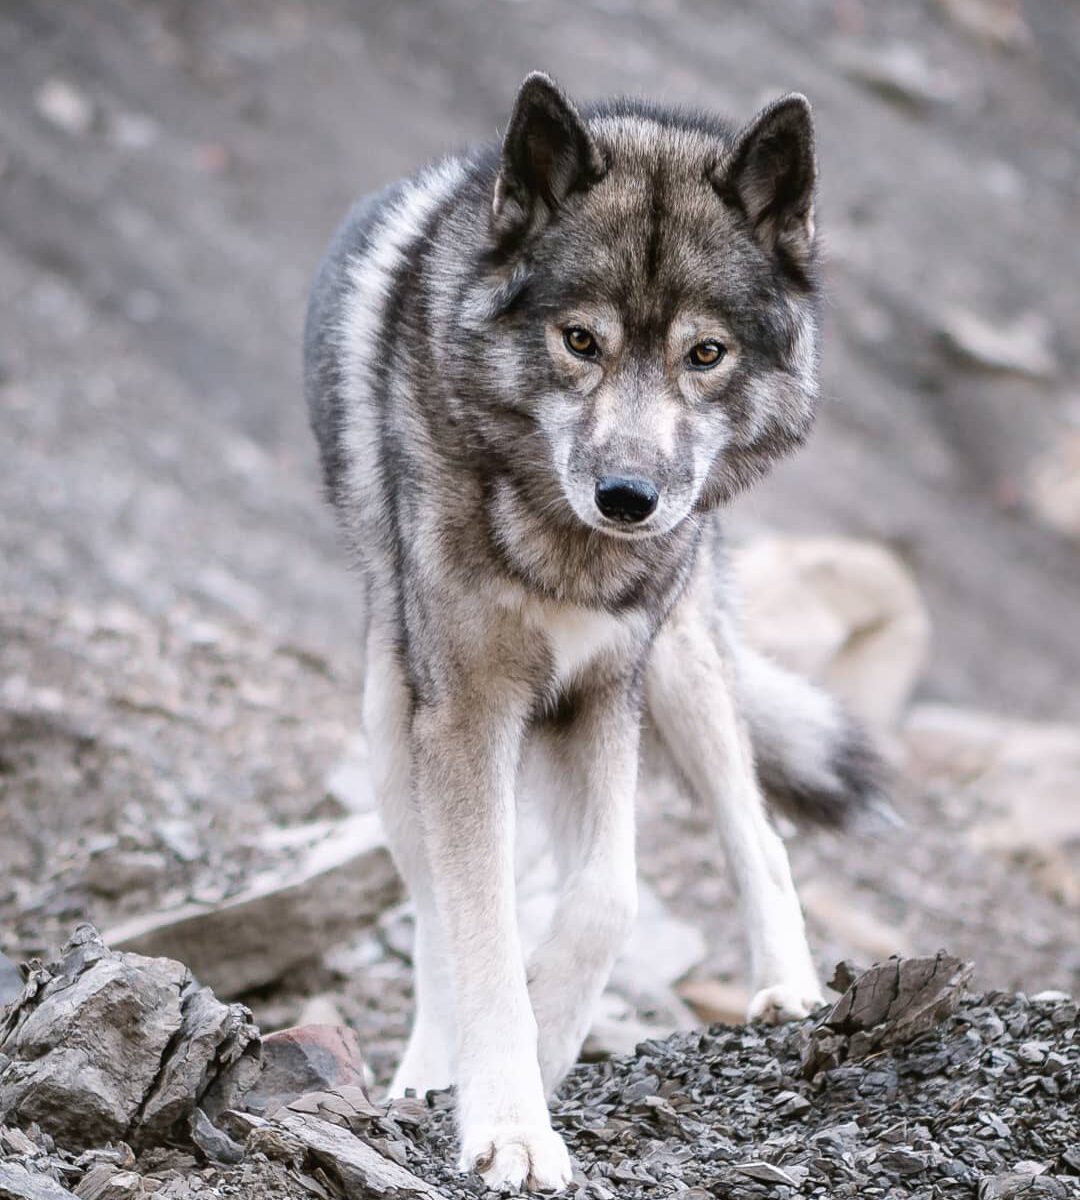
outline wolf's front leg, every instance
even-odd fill
[[[768,821],[754,767],[749,740],[736,706],[733,663],[723,647],[722,634],[702,610],[703,592],[692,589],[685,594],[654,645],[647,677],[649,711],[675,760],[698,795],[713,809],[740,901],[749,945],[753,993],[747,1017],[775,1022],[801,1018],[824,1002],[805,935],[803,916],[793,884],[786,849]]]
[[[559,874],[560,891],[549,934],[532,955],[528,968],[530,993],[539,1029],[540,1062],[545,1086],[550,1095],[576,1060],[590,1025],[596,1003],[608,980],[616,959],[633,926],[636,910],[635,828],[634,811],[640,723],[638,700],[622,687],[613,685],[580,694],[574,698],[575,718],[569,726],[545,734],[545,749],[557,772],[557,784],[545,798],[547,819]]]
[[[528,993],[516,913],[514,870],[515,780],[528,702],[511,688],[474,688],[459,680],[439,700],[419,704],[412,721],[416,800],[423,825],[432,886],[450,963],[456,1022],[456,1080],[462,1168],[478,1170],[489,1186],[558,1190],[570,1182],[570,1160],[564,1144],[551,1127],[537,1054],[537,1028]]]

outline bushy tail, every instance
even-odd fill
[[[737,654],[740,708],[749,726],[759,779],[771,805],[795,819],[839,828],[858,816],[871,816],[894,823],[898,820],[886,796],[888,769],[863,728],[846,712],[836,699],[806,680],[742,644]]]

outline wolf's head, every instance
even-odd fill
[[[533,434],[507,455],[521,476],[519,489],[537,504],[571,509],[577,520],[613,536],[647,536],[671,531],[691,515],[722,503],[807,435],[815,407],[817,343],[813,197],[816,173],[810,108],[804,97],[792,94],[774,102],[739,132],[710,118],[620,102],[581,115],[548,77],[534,73],[519,92],[503,144],[491,196],[491,227],[475,290],[462,298],[473,334],[472,368],[482,367],[498,404],[511,410]]]

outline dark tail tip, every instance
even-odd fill
[[[803,777],[787,763],[758,762],[759,777],[768,801],[773,808],[801,824],[811,824],[835,830],[853,828],[895,828],[905,824],[890,801],[892,772],[864,729],[846,716],[840,731],[832,735],[833,745],[828,772]]]

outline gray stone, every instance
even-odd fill
[[[113,1165],[102,1163],[93,1168],[83,1178],[75,1189],[75,1195],[81,1200],[128,1200],[143,1194],[142,1178],[137,1172],[119,1169]]]
[[[82,873],[82,881],[92,892],[109,897],[117,897],[141,889],[147,889],[160,884],[167,870],[167,864],[163,855],[154,851],[125,849],[117,846],[107,846],[92,854]]]
[[[902,1176],[920,1173],[926,1170],[931,1161],[931,1156],[927,1153],[915,1151],[908,1147],[894,1147],[879,1154],[876,1161],[890,1173]]]
[[[907,108],[919,110],[932,105],[952,102],[958,98],[958,89],[946,73],[931,68],[920,47],[909,43],[896,43],[875,47],[855,42],[843,42],[834,47],[834,56],[841,70],[850,78],[892,102]]]
[[[174,1134],[192,1112],[197,1100],[213,1112],[231,1105],[241,1087],[251,1082],[257,1067],[258,1035],[245,1008],[221,1004],[177,962],[109,951],[92,928],[83,925],[65,947],[58,962],[48,967],[34,966],[21,1002],[10,1008],[0,1026],[0,1048],[9,1061],[0,1074],[0,1119],[25,1125],[33,1121],[67,1147],[82,1148],[121,1138],[143,1146]]]
[[[72,1200],[73,1194],[49,1176],[31,1171],[19,1164],[10,1162],[0,1162],[0,1200]]]
[[[217,1128],[201,1108],[196,1108],[191,1120],[191,1136],[194,1143],[211,1162],[222,1164],[235,1164],[243,1160],[243,1148],[226,1133]]]
[[[406,1196],[435,1197],[440,1194],[433,1186],[384,1156],[364,1141],[338,1126],[313,1115],[289,1112],[278,1124],[295,1137],[318,1162],[341,1180],[346,1190],[355,1189],[358,1195],[384,1196],[389,1193]]]
[[[40,1153],[40,1148],[34,1140],[17,1128],[0,1126],[0,1155],[7,1154],[17,1157],[33,1157]]]
[[[984,370],[1024,375],[1041,380],[1052,378],[1058,372],[1058,362],[1051,345],[1051,331],[1047,321],[1040,313],[1030,312],[1010,321],[988,319],[970,310],[953,308],[944,313],[941,326],[942,339],[958,358]]]
[[[232,997],[276,981],[286,970],[314,957],[353,934],[359,926],[372,922],[400,896],[401,885],[387,849],[378,816],[366,814],[319,825],[315,842],[300,849],[291,863],[255,876],[243,891],[214,905],[189,904],[181,908],[131,919],[104,934],[110,946],[152,956],[164,955],[185,962],[196,977],[223,996]]]
[[[798,1183],[791,1175],[781,1168],[763,1161],[751,1161],[736,1166],[735,1170],[748,1177],[765,1183],[782,1184],[792,1187],[797,1187]]]
[[[81,89],[67,79],[53,77],[46,80],[37,91],[34,98],[37,111],[46,120],[69,136],[82,136],[89,132],[94,122],[95,111],[93,102]]]
[[[978,1200],[1010,1200],[1014,1197],[1023,1197],[1027,1198],[1044,1197],[1066,1200],[1071,1194],[1065,1184],[1051,1177],[1019,1172],[1006,1172],[982,1179],[978,1186]]]

